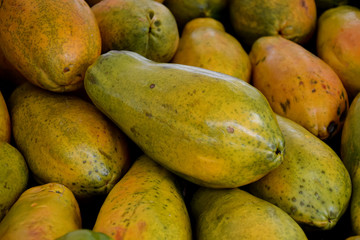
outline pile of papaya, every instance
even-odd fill
[[[0,240],[112,240],[165,239],[188,240],[192,239],[297,240],[360,240],[360,3],[355,0],[35,0],[1,0],[0,5]]]

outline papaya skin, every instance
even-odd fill
[[[101,41],[100,32],[95,18],[90,8],[84,0],[47,1],[43,0],[33,2],[24,0],[15,0],[11,1],[2,1],[0,5],[0,45],[7,60],[31,83],[47,90],[58,92],[74,91],[82,87],[84,75],[87,68],[101,53]]]
[[[341,157],[351,176],[353,185],[353,189],[350,206],[350,212],[351,222],[354,233],[360,236],[360,221],[359,217],[360,211],[360,167],[359,169],[360,161],[360,96],[360,92],[354,99],[350,106],[348,114],[345,121],[341,137],[341,142],[340,147]]]
[[[251,65],[250,60],[248,55],[242,47],[239,41],[231,35],[226,32],[222,23],[212,18],[197,18],[190,21],[186,24],[181,36],[178,48],[172,60],[173,63],[183,64],[193,66],[200,67],[230,75],[236,77],[250,83]]]
[[[144,154],[137,159],[129,170],[111,191],[105,200],[100,210],[94,226],[93,231],[102,232],[110,236],[115,240],[160,239],[191,239],[191,228],[189,216],[179,187],[176,183],[176,176],[155,162]]]
[[[285,148],[284,161],[279,167],[258,181],[250,184],[249,190],[252,194],[276,205],[282,209],[301,225],[315,229],[328,230],[333,228],[346,210],[349,202],[352,190],[352,186],[350,176],[343,163],[336,153],[325,143],[316,137],[300,125],[286,118],[277,115],[277,119],[284,136],[286,144]]]
[[[0,93],[0,141],[10,142],[11,138],[11,127],[10,116],[8,110],[7,105],[3,96],[1,92]]]
[[[0,142],[0,183],[1,181],[0,190],[0,222],[3,218],[7,212],[20,195],[26,188],[28,183],[29,173],[27,165],[21,153],[13,146],[6,142]]]
[[[157,63],[149,60],[136,53],[127,51],[110,51],[99,58],[87,71],[85,79],[85,89],[93,103],[105,114],[152,159],[173,172],[197,184],[219,188],[226,187],[236,187],[256,180],[278,166],[282,160],[284,142],[273,113],[267,101],[259,91],[247,83],[231,76],[200,68],[172,63]]]
[[[312,36],[315,30],[317,17],[316,6],[314,0],[294,0],[290,1],[284,0],[274,0],[270,1],[256,0],[230,0],[229,8],[230,22],[234,29],[235,35],[247,45],[250,46],[259,38],[265,36],[281,36],[302,45],[308,42]]]
[[[341,81],[334,71],[323,61],[300,45],[279,36],[271,36],[258,39],[253,45],[249,55],[252,65],[252,84],[263,93],[268,100],[274,112],[280,115],[288,118],[296,122],[304,127],[316,136],[323,140],[331,138],[337,134],[341,129],[346,116],[349,104],[347,93]]]
[[[99,232],[95,232],[91,230],[87,229],[79,229],[68,233],[61,237],[56,239],[57,240],[114,240],[105,234]]]
[[[53,240],[69,232],[81,228],[81,218],[78,204],[74,196],[70,190],[63,185],[56,183],[48,183],[48,184],[36,186],[28,189],[22,193],[18,200],[14,204],[8,213],[0,224],[0,239],[13,240],[17,240],[21,239],[26,240],[36,240],[40,239],[45,240]]]
[[[319,17],[316,43],[317,55],[326,62],[337,74],[342,81],[350,99],[354,98],[360,90],[360,44],[358,40],[360,37],[360,11],[358,8],[350,6],[340,6],[326,11]]]
[[[58,182],[67,186],[79,199],[108,193],[118,180],[126,171],[130,163],[126,136],[93,105],[75,96],[50,92],[27,83],[20,86],[10,95],[10,109],[13,126],[13,134],[16,145],[23,154],[37,182],[44,184],[50,182]]]
[[[238,188],[230,189],[220,189],[200,188],[195,193],[192,198],[190,205],[191,212],[194,218],[194,227],[196,239],[202,240],[235,239],[251,240],[255,239],[280,240],[306,240],[307,238],[304,232],[301,228],[289,215],[279,208]]]
[[[171,12],[161,3],[151,0],[103,0],[91,8],[96,18],[101,32],[103,54],[110,50],[127,50],[136,52],[149,59],[159,62],[169,62],[175,53],[178,46],[179,38],[179,34],[175,19]]]

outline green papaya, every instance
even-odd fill
[[[201,240],[235,239],[250,240],[306,240],[307,238],[304,232],[298,224],[285,212],[276,206],[268,202],[254,196],[243,190],[237,188],[231,189],[219,189],[201,188],[196,191],[191,200],[190,204],[191,212],[194,218],[194,226],[196,239]]]
[[[56,182],[66,185],[78,198],[86,198],[98,195],[107,194],[120,178],[127,170],[130,163],[128,144],[126,136],[92,104],[74,95],[51,92],[27,83],[21,85],[12,92],[9,102],[13,134],[16,145],[23,154],[36,181],[41,184]]]
[[[56,239],[57,240],[111,240],[113,239],[103,233],[97,232],[87,229],[79,229],[70,232]]]
[[[0,239],[5,240],[53,240],[67,233],[81,228],[81,218],[79,206],[73,194],[68,188],[61,184],[55,183],[47,183],[49,184],[40,185],[32,187],[23,192],[19,198],[10,209],[8,213],[0,223]]]
[[[359,169],[360,161],[360,93],[358,93],[352,102],[350,106],[348,114],[345,120],[343,131],[342,130],[340,149],[341,157],[350,174],[352,181],[353,189],[350,206],[350,212],[352,227],[354,232],[358,235],[360,235],[360,167]]]
[[[172,63],[156,63],[134,52],[126,51],[111,51],[100,56],[95,63],[88,68],[84,82],[85,90],[95,105],[113,121],[131,139],[137,144],[146,155],[173,172],[190,181],[200,185],[219,188],[228,187],[236,187],[247,184],[258,179],[279,166],[282,160],[284,144],[283,137],[271,108],[265,97],[251,85],[235,77],[196,67]]]
[[[328,145],[300,125],[289,119],[277,115],[278,122],[285,139],[285,151],[283,163],[276,169],[261,179],[249,185],[249,191],[256,196],[275,204],[286,212],[301,225],[311,229],[318,229],[325,230],[332,229],[337,223],[346,210],[351,196],[351,180],[349,174],[340,158]]]
[[[94,226],[93,231],[102,232],[112,237],[116,240],[136,240],[138,239],[147,240],[159,239],[190,240],[192,235],[190,220],[186,206],[181,192],[181,188],[177,181],[176,176],[152,160],[147,155],[141,155],[134,163],[126,174],[116,185],[109,194],[101,207]]]
[[[27,165],[23,156],[17,149],[8,143],[0,141],[0,205],[0,222],[4,216],[20,195],[26,188],[28,183],[29,173]]]

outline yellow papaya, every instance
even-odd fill
[[[99,29],[95,18],[89,6],[84,0],[73,0],[55,1],[41,0],[37,1],[17,0],[10,1],[2,1],[0,5],[0,45],[6,58],[27,80],[36,85],[45,89],[58,92],[71,91],[81,88],[83,85],[83,80],[86,69],[101,53],[101,39]]]
[[[8,110],[7,104],[1,92],[0,93],[0,141],[10,142],[11,138],[11,127],[10,116]]]
[[[360,43],[358,39],[360,38],[360,9],[346,5],[329,9],[319,16],[317,32],[316,45],[317,55],[330,66],[337,74],[341,80],[350,98],[353,99],[360,90]]]
[[[231,189],[219,189],[201,188],[196,191],[191,200],[190,205],[191,213],[194,218],[194,228],[196,239],[201,240],[235,239],[250,240],[307,240],[305,233],[297,223],[285,212],[276,206],[268,202],[254,196],[243,190],[237,188]]]
[[[16,88],[11,95],[9,101],[13,134],[16,145],[24,156],[34,177],[39,183],[58,182],[65,185],[78,197],[85,198],[108,193],[123,174],[127,171],[130,161],[126,136],[92,104],[78,97],[68,94],[67,95],[48,91],[27,83]]]
[[[0,222],[10,208],[27,186],[28,182],[29,174],[28,168],[24,158],[20,152],[14,147],[8,143],[0,141],[0,199]]]
[[[94,226],[93,231],[104,233],[116,240],[134,240],[141,239],[145,240],[162,239],[191,240],[191,229],[190,220],[185,203],[182,197],[181,190],[177,184],[177,177],[145,155],[141,155],[134,163],[126,174],[116,185],[107,196],[99,212]]]
[[[156,63],[136,53],[128,51],[110,51],[103,55],[92,65],[87,70],[84,83],[85,89],[93,103],[119,127],[149,157],[173,172],[196,184],[220,188],[227,187],[237,187],[256,180],[278,167],[282,160],[284,144],[282,136],[274,115],[265,97],[255,88],[246,82],[232,76],[196,67],[171,63]]]
[[[8,213],[0,223],[0,239],[5,240],[53,240],[67,233],[81,228],[81,219],[79,206],[72,192],[62,184],[54,183],[47,183],[49,184],[35,186],[30,188],[23,192],[19,198],[10,209]]]
[[[256,196],[261,198],[274,204],[282,209],[286,212],[301,225],[316,229],[326,230],[331,229],[335,226],[346,210],[349,202],[352,190],[350,175],[339,157],[328,145],[295,122],[283,117],[277,115],[277,119],[285,139],[285,151],[283,163],[277,168],[261,179],[249,185],[249,191]]]
[[[149,59],[159,62],[169,62],[175,53],[178,46],[179,38],[179,34],[175,19],[171,12],[162,4],[156,1],[150,0],[103,0],[91,7],[94,13],[100,29],[102,41],[102,48],[104,53],[110,50],[127,50],[136,52]]]
[[[267,37],[262,37],[254,43],[249,54],[253,69],[252,76],[253,85],[263,93],[269,102],[274,112],[296,122],[304,127],[316,136],[323,140],[331,138],[339,132],[345,119],[349,104],[347,93],[340,79],[331,67],[315,55],[300,45],[284,38],[279,36],[269,36]]]
[[[224,25],[219,21],[212,18],[195,18],[187,23],[183,31],[179,42],[179,46],[172,60],[173,63],[183,64],[193,66],[200,67],[230,75],[241,79],[247,82],[250,82],[251,67],[250,58],[237,39],[225,31]]]
[[[308,42],[312,37],[316,27],[317,17],[316,5],[314,0],[274,0],[270,1],[258,0],[230,0],[229,9],[230,23],[234,30],[234,34],[243,42],[250,47],[258,38],[265,36],[281,36],[302,45]]]
[[[340,147],[341,158],[348,170],[352,179],[353,190],[351,199],[350,208],[350,214],[352,227],[354,232],[358,235],[360,235],[360,167],[359,169],[360,161],[360,94],[359,92],[352,102],[350,106],[348,114],[345,120],[344,126],[342,131]]]

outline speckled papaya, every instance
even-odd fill
[[[119,181],[106,198],[99,212],[94,226],[93,231],[104,233],[116,240],[134,240],[141,239],[145,240],[162,239],[190,240],[192,236],[190,220],[186,206],[182,195],[180,186],[177,182],[176,176],[161,166],[145,155],[141,155],[135,162],[123,178]]]
[[[191,212],[194,218],[194,230],[196,239],[201,240],[235,239],[250,240],[307,240],[305,233],[297,223],[284,211],[270,203],[254,196],[243,190],[237,188],[231,189],[219,189],[201,188],[196,191],[191,200],[190,206]]]
[[[63,185],[56,183],[47,183],[49,184],[35,186],[30,188],[23,192],[19,198],[11,208],[0,224],[0,239],[13,240],[40,240],[53,240],[67,233],[81,228],[81,217],[78,203],[70,190]]]
[[[26,188],[28,183],[29,173],[27,165],[24,158],[20,152],[14,147],[8,143],[0,141],[0,222],[4,216],[20,195]]]
[[[94,13],[100,29],[102,41],[102,52],[104,53],[110,50],[127,50],[136,52],[149,59],[159,62],[169,62],[175,53],[179,42],[179,33],[175,19],[169,9],[159,2],[151,0],[103,0],[90,8]]]
[[[274,112],[280,115],[288,118],[296,122],[304,127],[316,136],[323,140],[331,138],[337,134],[341,129],[346,116],[349,104],[347,93],[341,81],[333,69],[322,60],[300,45],[284,38],[279,36],[270,36],[266,37],[262,37],[254,43],[249,54],[253,69],[252,76],[252,84],[263,93],[268,100]]]
[[[330,9],[324,12],[319,18],[317,31],[316,44],[317,55],[327,63],[337,74],[342,81],[346,90],[347,90],[349,96],[352,100],[360,91],[360,44],[359,40],[360,36],[360,9],[346,5]]]
[[[1,92],[0,93],[0,141],[10,142],[11,138],[11,127],[10,116],[8,110],[7,104]]]
[[[45,89],[58,92],[71,91],[81,88],[83,85],[83,80],[86,69],[101,53],[101,38],[98,25],[89,5],[83,0],[73,0],[55,1],[41,0],[37,1],[17,0],[1,1],[0,6],[0,45],[6,58],[27,80],[36,85]]]
[[[118,180],[126,171],[130,163],[127,140],[126,136],[92,104],[80,98],[70,94],[61,94],[48,91],[28,83],[20,86],[14,90],[9,99],[10,113],[12,120],[12,127],[14,139],[17,147],[23,154],[35,179],[40,183],[57,182],[64,184],[78,197],[84,198],[108,193]]]
[[[234,30],[234,34],[245,44],[250,46],[259,38],[265,36],[280,36],[300,44],[304,44],[308,42],[313,35],[316,27],[317,15],[315,0],[274,0],[270,1],[258,0],[230,0],[229,7],[230,22]]]
[[[353,230],[356,234],[360,235],[360,167],[359,169],[360,163],[360,94],[359,92],[352,102],[350,106],[348,114],[345,121],[341,137],[341,142],[340,146],[341,158],[348,170],[352,179],[353,190],[351,199],[350,210],[351,221]]]
[[[186,24],[181,36],[178,48],[172,60],[173,63],[183,64],[193,66],[200,67],[230,75],[241,79],[247,82],[250,82],[251,67],[249,56],[237,39],[225,31],[224,25],[219,21],[212,18],[197,18],[190,21]]]
[[[261,179],[249,185],[249,190],[252,194],[276,205],[286,212],[302,226],[304,226],[315,229],[327,230],[331,229],[335,226],[346,210],[349,202],[352,190],[352,186],[350,176],[339,156],[325,143],[298,124],[286,118],[277,115],[277,119],[285,139],[285,151],[283,163],[276,169]]]
[[[107,235],[103,233],[97,232],[95,232],[89,229],[78,229],[73,231],[72,231],[56,239],[57,240],[113,240],[112,238]]]
[[[85,77],[85,89],[93,103],[103,112],[152,159],[173,172],[188,180],[200,185],[222,188],[227,187],[236,187],[247,184],[258,179],[279,166],[282,160],[284,144],[283,138],[273,113],[265,97],[255,88],[246,82],[232,76],[196,67],[171,63],[156,63],[136,53],[128,51],[110,51],[99,58],[93,65],[89,67]]]

